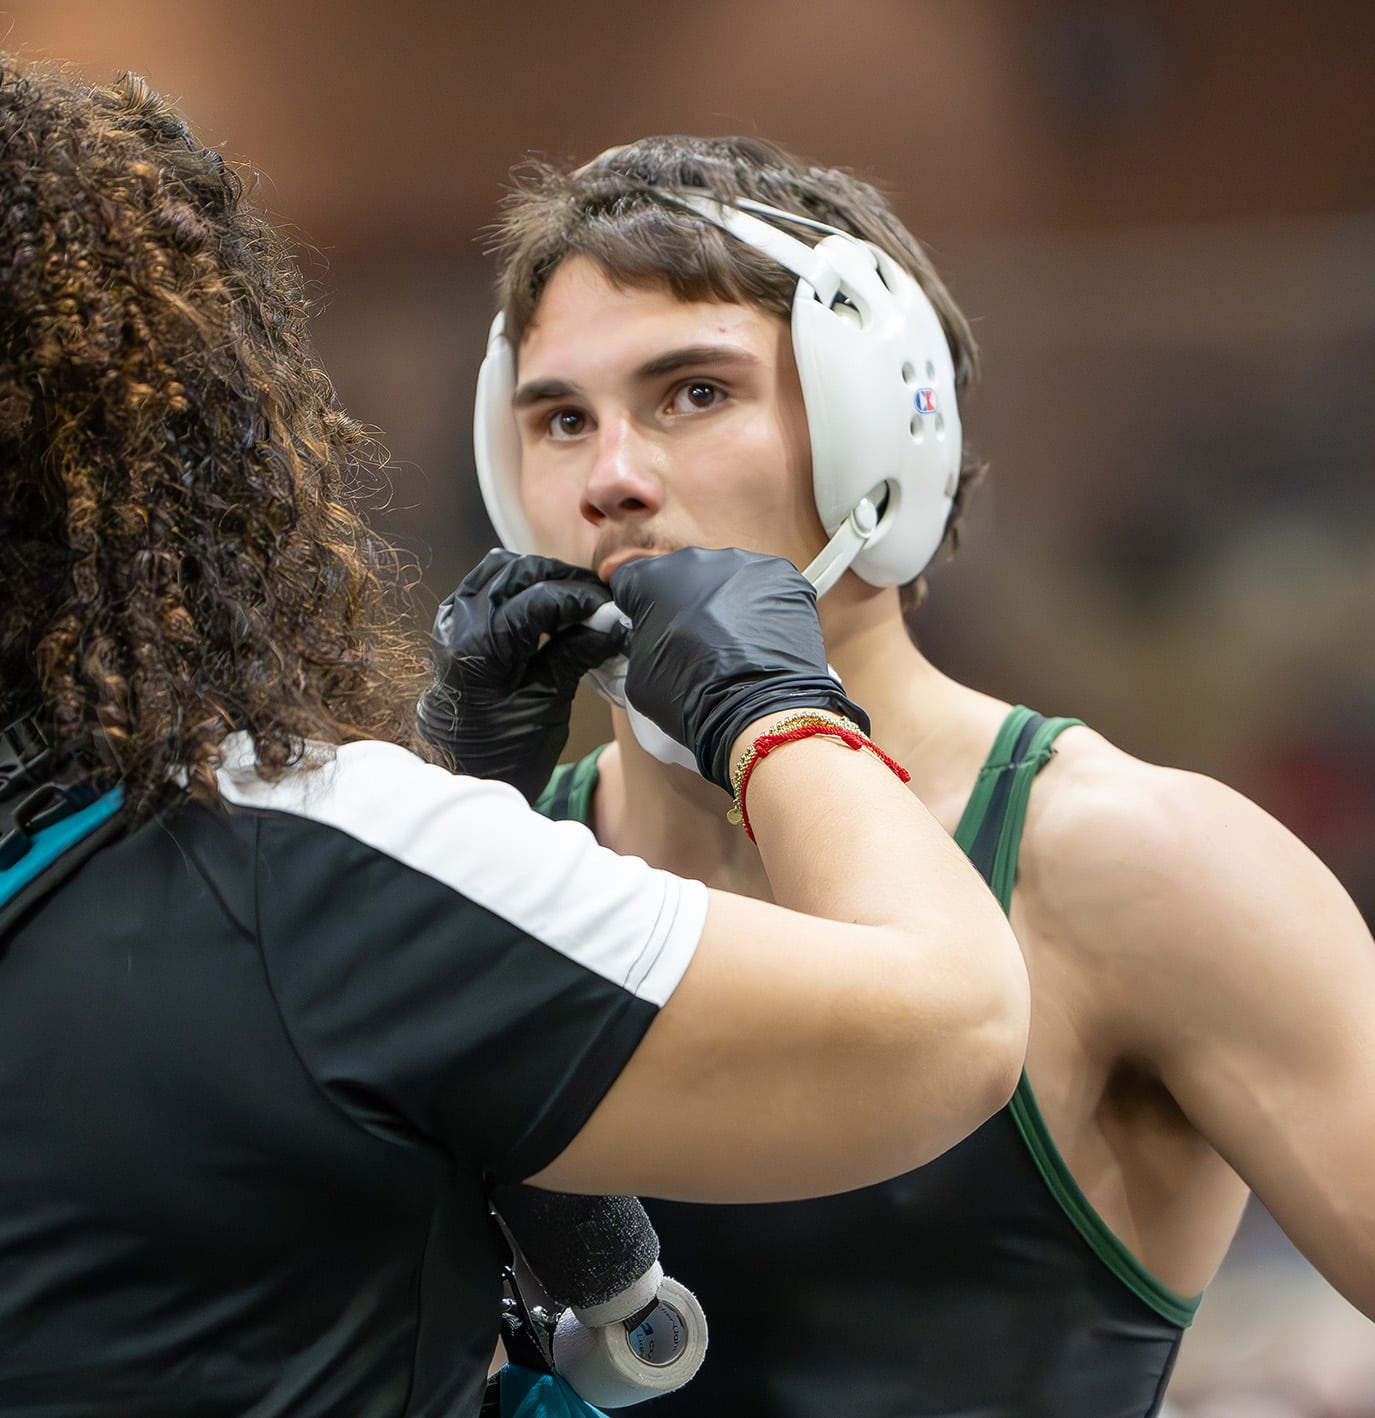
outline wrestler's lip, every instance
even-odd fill
[[[596,571],[599,580],[608,585],[612,574],[621,567],[635,560],[666,554],[661,551],[645,548],[626,548],[606,556],[598,565]]]

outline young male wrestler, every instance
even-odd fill
[[[1354,1304],[1375,1315],[1375,947],[1355,907],[1320,861],[1264,812],[1213,780],[1137,761],[1082,724],[1006,704],[946,677],[909,637],[903,613],[942,537],[953,541],[963,491],[958,398],[975,368],[970,329],[914,240],[871,186],[756,141],[666,137],[630,143],[577,170],[528,174],[502,219],[500,312],[479,391],[478,465],[490,511],[507,545],[610,577],[633,559],[686,546],[741,546],[786,556],[818,585],[828,662],[872,714],[874,738],[911,772],[910,787],[973,859],[1009,913],[1031,973],[1034,1010],[1026,1072],[1010,1105],[941,1159],[882,1186],[799,1204],[714,1208],[650,1205],[664,1244],[711,1314],[714,1345],[701,1375],[662,1412],[882,1418],[1143,1418],[1158,1411],[1180,1339],[1254,1189],[1306,1255]],[[544,809],[589,822],[602,842],[718,886],[768,898],[761,860],[719,791],[675,761],[618,709],[613,742],[549,783]],[[460,714],[447,724],[454,757],[537,789],[563,742],[553,685],[512,671],[504,682],[507,730],[466,731]],[[454,611],[494,573],[492,561],[440,613],[450,689],[462,689],[490,647],[490,631]],[[838,840],[835,825],[818,818],[796,870],[825,871]]]

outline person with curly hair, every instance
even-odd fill
[[[587,665],[628,650],[628,694],[723,789],[749,769],[749,812],[780,906],[730,895],[605,850],[585,828],[539,817],[512,787],[452,773],[408,747],[426,667],[405,633],[403,570],[362,514],[382,471],[378,449],[339,407],[311,349],[301,280],[287,245],[245,202],[239,178],[138,78],[102,87],[0,57],[0,1327],[0,1412],[41,1415],[459,1415],[475,1413],[496,1334],[504,1245],[488,1213],[492,1186],[525,1181],[587,1193],[652,1192],[703,1200],[810,1195],[860,1184],[912,1167],[963,1136],[1009,1096],[1025,1045],[1027,980],[1014,939],[981,883],[865,734],[866,716],[827,671],[812,588],[782,559],[725,551],[640,560],[613,579],[636,630],[604,615],[612,593],[588,572],[492,573],[452,615],[478,618],[497,639],[480,669],[490,697],[519,675],[540,701],[528,725],[542,735]],[[820,820],[833,832],[827,873],[795,872]],[[472,726],[473,702],[440,697],[446,712]],[[762,728],[794,725],[766,755]]]

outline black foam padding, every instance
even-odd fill
[[[605,1304],[633,1284],[659,1259],[659,1239],[638,1198],[627,1196],[588,1196],[553,1192],[526,1185],[504,1185],[492,1189],[492,1203],[529,1266],[555,1305],[583,1309]]]

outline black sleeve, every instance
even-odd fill
[[[606,851],[577,823],[552,823],[536,815],[507,787],[452,776],[392,749],[383,775],[343,762],[329,794],[317,794],[308,817],[293,811],[263,811],[258,824],[257,929],[271,986],[297,1051],[321,1087],[362,1125],[397,1139],[426,1138],[500,1177],[521,1180],[553,1160],[572,1139],[620,1072],[691,959],[705,913],[705,888]]]

